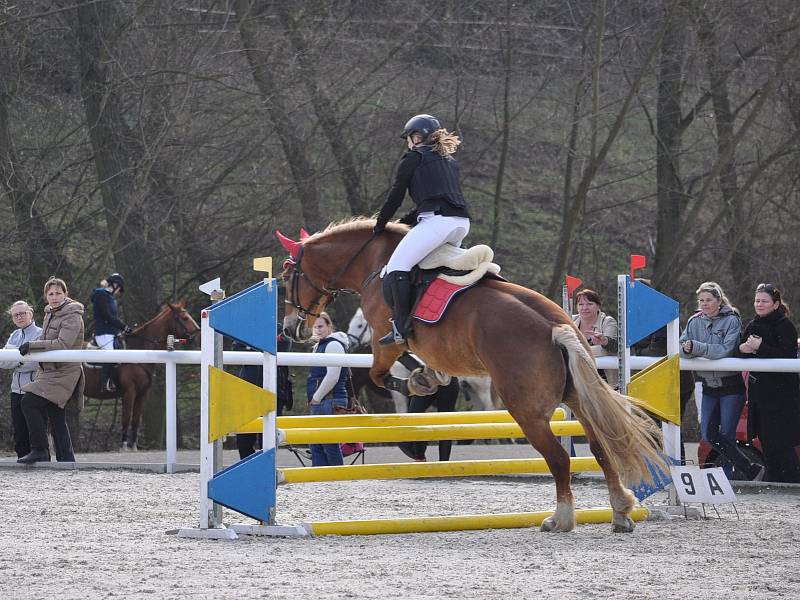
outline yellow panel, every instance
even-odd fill
[[[644,370],[634,375],[628,385],[628,394],[636,399],[638,405],[664,420],[680,425],[681,420],[680,409],[680,357],[677,355],[661,359]]]
[[[275,394],[215,367],[209,365],[209,443],[221,438],[231,432],[235,432],[243,425],[268,412],[275,411],[277,406]]]

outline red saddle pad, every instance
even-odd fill
[[[438,277],[431,283],[418,303],[413,314],[414,318],[427,323],[437,323],[445,313],[448,306],[454,297],[461,292],[471,287],[476,284],[465,285],[466,286],[449,283]]]

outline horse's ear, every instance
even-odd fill
[[[178,300],[174,303],[175,308],[184,309],[186,306],[187,301],[186,298],[182,298]]]
[[[294,241],[287,237],[283,235],[280,231],[276,229],[275,234],[281,244],[289,253],[292,258],[297,258],[298,252],[303,243]]]
[[[306,241],[304,240],[311,236],[310,235],[305,229],[305,228],[301,227],[300,230],[299,238],[300,242]]]

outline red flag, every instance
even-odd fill
[[[646,268],[646,257],[643,255],[631,255],[631,286],[633,286],[635,278],[635,271],[642,268]]]
[[[566,275],[566,283],[568,294],[568,298],[572,298],[574,292],[582,283],[582,279],[568,275]]]

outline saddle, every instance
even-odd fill
[[[87,361],[84,365],[89,368],[96,369],[102,368],[105,364],[111,364],[113,368],[119,367],[119,363],[93,363]],[[89,341],[85,343],[85,349],[90,350],[97,350],[101,349],[97,344],[95,339],[94,337]],[[125,345],[123,341],[116,337],[114,338],[114,349],[125,349]]]
[[[492,261],[494,254],[492,249],[485,245],[477,245],[468,249],[459,248],[450,244],[446,244],[429,253],[410,274],[413,288],[413,297],[411,317],[430,324],[440,321],[453,299],[462,292],[472,287],[485,277],[505,281],[499,274],[501,267]]]

